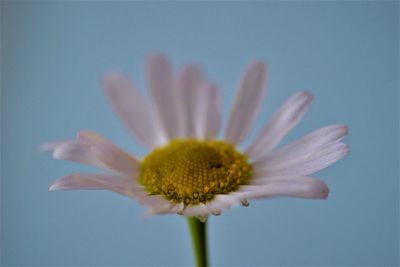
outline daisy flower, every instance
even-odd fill
[[[90,189],[109,190],[132,198],[148,208],[147,215],[176,214],[188,217],[197,266],[207,266],[206,231],[206,221],[209,215],[218,215],[236,204],[249,206],[249,200],[278,197],[294,197],[314,199],[326,199],[330,190],[324,182],[309,176],[333,164],[348,153],[348,146],[341,142],[348,132],[346,125],[330,125],[316,130],[294,142],[279,148],[277,146],[290,130],[298,124],[310,106],[313,98],[309,92],[299,92],[290,97],[270,119],[246,149],[239,148],[248,135],[259,113],[265,92],[266,66],[258,61],[251,62],[239,83],[234,101],[222,138],[218,138],[221,125],[221,95],[216,85],[207,81],[198,67],[194,65],[187,65],[178,75],[174,76],[170,64],[163,55],[154,55],[148,58],[146,71],[151,99],[141,93],[126,75],[113,72],[105,75],[103,81],[104,88],[111,105],[126,127],[136,140],[151,149],[150,153],[141,159],[124,151],[99,134],[88,130],[80,131],[75,139],[45,143],[41,150],[51,150],[55,159],[77,162],[105,169],[104,173],[79,173],[62,177],[52,183],[49,191]]]
[[[257,60],[250,63],[238,85],[236,94],[222,139],[217,137],[221,127],[221,95],[216,85],[206,81],[200,69],[193,65],[186,66],[178,75],[174,76],[170,64],[163,55],[153,55],[147,59],[147,76],[151,100],[141,93],[126,75],[113,72],[105,75],[103,81],[105,92],[111,105],[133,137],[152,151],[142,159],[124,151],[99,134],[88,130],[79,131],[75,139],[46,143],[41,148],[52,151],[54,159],[72,161],[99,167],[108,171],[104,173],[81,173],[65,176],[53,182],[49,191],[95,189],[109,190],[132,198],[148,208],[147,215],[176,214],[199,218],[202,222],[210,215],[216,215],[236,204],[248,206],[248,200],[278,197],[294,197],[316,199],[327,199],[329,190],[325,182],[308,176],[331,165],[347,154],[350,149],[341,141],[349,131],[345,125],[330,125],[316,130],[294,142],[279,148],[277,146],[287,133],[298,124],[310,106],[313,98],[309,92],[299,92],[290,97],[270,119],[250,144],[243,150],[237,148],[247,137],[259,113],[265,92],[266,66]]]

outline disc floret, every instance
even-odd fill
[[[248,183],[251,176],[251,167],[246,156],[235,149],[234,146],[226,142],[214,140],[200,141],[192,139],[177,139],[172,141],[166,146],[156,149],[144,158],[141,164],[141,168],[139,180],[144,186],[146,191],[151,195],[161,195],[173,203],[182,203],[186,206],[191,205],[195,205],[213,200],[216,195],[221,194],[228,194],[237,190],[240,186]]]

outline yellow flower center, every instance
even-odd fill
[[[186,206],[204,203],[211,200],[218,194],[227,194],[236,190],[241,185],[247,184],[251,176],[251,167],[246,156],[235,149],[232,145],[222,141],[201,141],[189,139],[178,139],[165,146],[157,149],[153,151],[142,160],[139,181],[143,184],[147,192],[152,195],[161,195],[172,202],[177,203],[182,203]]]

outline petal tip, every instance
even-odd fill
[[[259,60],[252,60],[250,63],[248,70],[255,73],[258,76],[260,76],[264,78],[264,80],[267,72],[267,65],[263,62]]]
[[[314,98],[314,97],[310,92],[306,91],[301,91],[296,93],[289,98],[289,103],[295,103],[301,107],[306,108],[313,102]]]
[[[58,188],[57,184],[54,183],[50,185],[48,189],[49,192],[57,191],[58,189]]]
[[[327,199],[329,196],[330,191],[329,187],[325,184],[326,187],[323,191],[323,199]]]
[[[62,140],[60,141],[52,141],[44,143],[40,145],[36,148],[37,151],[41,153],[42,152],[48,152],[53,151],[58,147],[68,141],[69,140]]]
[[[150,60],[154,60],[153,59],[157,60],[162,59],[166,59],[166,57],[164,53],[156,51],[153,52],[149,53],[151,54],[148,54],[147,58]]]
[[[350,153],[350,148],[348,144],[345,144],[343,149],[344,155],[346,155]]]
[[[111,70],[110,70],[108,71],[102,75],[101,80],[102,83],[107,87],[111,86],[112,85],[118,80],[125,75],[117,71]]]
[[[146,59],[146,61],[149,67],[152,67],[160,65],[165,65],[163,64],[169,65],[169,62],[166,56],[163,54],[159,52],[156,52],[149,54]]]
[[[343,136],[345,136],[349,134],[349,127],[346,125],[342,125],[343,129]]]
[[[319,186],[321,187],[312,189],[310,187],[310,192],[314,191],[312,194],[311,192],[309,198],[320,199],[327,199],[330,191],[328,186],[323,182],[319,180],[316,181],[320,182]]]
[[[125,74],[121,72],[115,71],[108,71],[102,76],[100,81],[102,85],[104,94],[110,99],[111,99],[116,96],[114,95],[118,92],[123,88],[126,88],[131,82],[130,78]]]
[[[347,125],[343,124],[339,124],[335,125],[332,125],[333,129],[332,130],[337,132],[337,135],[341,137],[343,137],[349,134],[349,127]]]
[[[47,152],[48,152],[54,149],[54,146],[52,144],[48,143],[43,143],[45,144],[42,144],[37,147],[36,148],[35,150],[40,153]]]
[[[303,91],[301,92],[303,96],[304,97],[306,102],[310,102],[314,100],[314,97],[312,93],[308,91]]]
[[[262,61],[258,59],[254,59],[250,62],[250,66],[253,67],[258,68],[262,70],[266,70],[266,66],[267,68],[266,64]]]

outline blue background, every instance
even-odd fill
[[[182,217],[170,216],[141,219],[143,208],[130,199],[108,192],[99,191],[61,192],[48,193],[47,188],[53,179],[68,174],[93,169],[77,164],[55,161],[35,150],[38,145],[46,141],[72,137],[81,129],[93,129],[103,134],[130,152],[144,156],[147,150],[133,141],[111,111],[101,91],[99,81],[102,74],[111,68],[129,72],[141,88],[145,88],[143,61],[148,53],[158,51],[166,53],[177,68],[188,62],[197,62],[205,69],[208,78],[217,82],[223,91],[226,117],[236,84],[246,64],[254,57],[267,62],[270,72],[266,102],[256,129],[260,127],[278,106],[290,95],[298,90],[309,89],[316,98],[312,108],[302,123],[284,141],[293,140],[316,128],[333,123],[349,124],[351,135],[345,140],[351,146],[351,154],[335,165],[314,175],[324,179],[332,190],[328,201],[314,201],[299,199],[278,199],[252,202],[249,208],[237,207],[219,217],[212,217],[208,222],[212,265],[313,266],[378,266],[399,264],[399,202],[398,141],[399,5],[398,1],[338,2],[159,2],[9,2],[1,1],[1,156],[1,265],[69,266],[134,265],[192,265],[192,254],[185,221]]]

